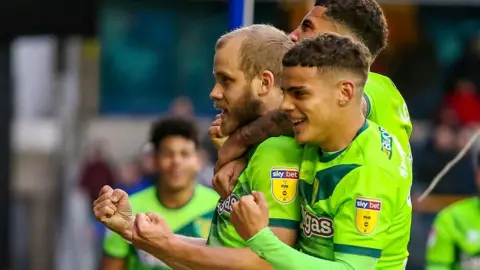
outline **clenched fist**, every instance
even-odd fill
[[[120,189],[113,190],[110,186],[104,186],[100,191],[98,199],[93,202],[93,209],[96,219],[103,223],[106,227],[120,235],[127,240],[131,241],[132,236],[133,218],[132,211],[127,192]]]
[[[223,144],[228,138],[228,136],[224,136],[221,132],[220,128],[221,122],[221,114],[217,114],[215,120],[212,122],[210,128],[209,126],[208,134],[211,140],[217,148],[220,148]]]
[[[247,241],[252,237],[263,229],[267,227],[269,223],[269,209],[268,204],[263,193],[254,191],[253,190],[252,195],[248,195],[244,196],[237,202],[232,204],[231,222],[234,227],[239,235],[246,241]]]

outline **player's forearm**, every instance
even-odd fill
[[[267,113],[249,124],[243,127],[239,130],[240,134],[243,139],[248,145],[252,145],[257,144],[262,142],[270,137],[274,137],[283,135],[288,136],[293,135],[292,123],[283,112],[279,110],[275,110]]]
[[[212,270],[216,269],[243,270],[263,270],[274,269],[272,266],[260,258],[248,248],[220,248],[196,245],[189,242],[182,241],[178,238],[171,241],[169,246],[162,252],[165,254],[158,254],[161,256],[166,256],[183,265],[187,265],[193,269],[205,269]]]
[[[175,236],[183,241],[196,245],[202,246],[206,246],[206,239],[193,237],[190,237],[182,235],[177,235]]]
[[[318,269],[341,270],[374,269],[376,262],[376,260],[372,258],[363,258],[359,256],[353,256],[346,254],[336,254],[336,260],[334,261],[325,260],[307,255],[296,250],[285,244],[277,238],[269,228],[265,228],[247,242],[247,244],[254,252],[267,261],[276,269],[302,270],[307,269]]]

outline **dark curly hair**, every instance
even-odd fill
[[[363,44],[356,42],[351,38],[334,34],[323,34],[311,39],[306,39],[287,52],[282,61],[284,67],[293,67],[297,66],[308,67],[316,67],[320,69],[326,69],[345,70],[354,72],[361,76],[364,83],[367,79],[371,60],[371,56],[368,50]]]
[[[386,47],[388,38],[388,28],[386,19],[380,6],[375,0],[316,0],[315,5],[316,6],[326,7],[325,17],[348,28],[351,31],[366,45],[372,55],[375,56],[379,53]]]
[[[184,118],[176,117],[169,117],[160,119],[153,123],[150,130],[150,144],[152,145],[156,152],[158,152],[161,144],[164,139],[168,137],[175,136],[179,136],[192,141],[195,143],[196,148],[200,147],[199,146],[199,132],[197,127],[193,121]]]

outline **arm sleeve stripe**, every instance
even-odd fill
[[[371,248],[355,246],[339,244],[334,244],[334,251],[336,252],[349,254],[353,254],[362,256],[366,256],[370,257],[377,258],[377,259],[381,257],[382,250]]]
[[[367,109],[366,116],[364,117],[368,118],[370,116],[371,110],[371,103],[369,98],[367,94],[365,93],[363,93],[363,95],[366,101],[367,105]]]
[[[273,218],[269,219],[269,227],[280,227],[290,229],[298,229],[299,225],[299,222],[293,220],[283,219],[271,219]]]

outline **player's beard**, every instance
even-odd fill
[[[248,124],[262,115],[263,107],[263,103],[259,100],[254,98],[251,84],[248,84],[243,91],[245,95],[235,102],[235,105],[229,108],[229,114],[236,120],[230,119],[230,121],[235,121],[236,125],[232,126],[226,125],[225,129],[221,129],[223,134],[230,134],[234,131],[239,127]]]

